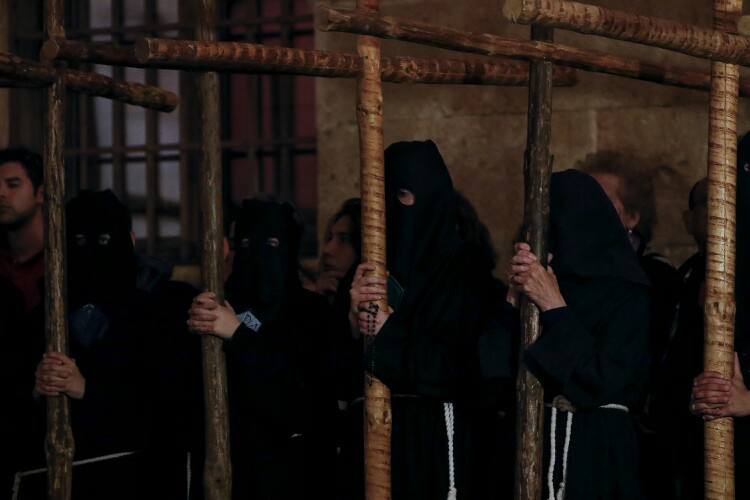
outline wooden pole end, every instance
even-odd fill
[[[41,62],[46,63],[53,61],[59,56],[60,50],[60,46],[57,40],[53,39],[49,39],[44,42],[41,48],[39,57]]]
[[[143,37],[136,40],[133,51],[136,59],[140,64],[145,64],[151,61],[151,39],[147,37]]]
[[[324,32],[329,32],[331,28],[331,17],[333,10],[328,4],[322,3],[318,3],[315,7],[315,13],[314,17],[315,19],[316,30]]]
[[[524,0],[505,0],[502,11],[505,18],[513,23],[517,23],[519,19],[523,15],[524,11]]]

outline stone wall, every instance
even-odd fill
[[[556,170],[568,168],[591,152],[610,148],[642,155],[652,166],[657,198],[658,219],[652,247],[678,265],[694,251],[693,241],[684,231],[681,215],[686,206],[689,187],[705,174],[707,159],[708,94],[604,75],[581,72],[578,86],[555,89],[553,104],[553,150]],[[522,220],[522,163],[526,131],[527,90],[523,88],[495,88],[472,86],[415,86],[388,84],[384,85],[385,144],[400,140],[431,138],[439,145],[457,186],[474,202],[482,218],[491,230],[500,259],[499,269],[503,269],[508,261],[512,239]],[[358,145],[355,112],[355,82],[319,79],[317,85],[317,106],[319,165],[319,227],[320,231],[341,200],[358,194]],[[528,37],[529,27],[511,25],[501,16],[502,0],[383,0],[383,14],[474,31]],[[643,58],[649,61],[709,70],[708,62],[657,49],[560,31],[556,33],[557,42]],[[711,24],[710,2],[684,2],[680,0],[600,0],[597,4],[707,26]],[[384,54],[441,57],[466,57],[460,54],[387,40],[383,44]],[[316,43],[319,49],[356,51],[354,35],[318,33]],[[739,131],[750,129],[750,107],[746,100],[741,101]],[[353,8],[353,2],[333,1],[334,7]]]

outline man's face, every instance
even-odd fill
[[[352,222],[350,216],[342,216],[331,227],[326,236],[326,240],[322,249],[321,272],[330,272],[342,276],[348,272],[356,260],[356,253],[352,241]]]
[[[0,165],[0,225],[9,226],[13,228],[21,227],[28,221],[41,209],[43,202],[43,192],[42,188],[35,189],[22,164],[15,162],[9,162]]]

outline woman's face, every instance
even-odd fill
[[[357,259],[356,252],[352,243],[352,222],[351,217],[347,215],[339,218],[330,228],[327,232],[325,238],[325,242],[322,249],[321,268],[321,272],[328,272],[333,271],[343,275],[353,266]]]
[[[596,173],[591,175],[600,185],[613,205],[624,227],[629,230],[633,230],[638,223],[640,218],[640,214],[628,212],[625,207],[620,196],[621,186],[621,179],[617,176],[613,174],[600,173]]]

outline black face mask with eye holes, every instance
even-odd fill
[[[290,293],[300,287],[297,260],[301,230],[294,218],[294,210],[290,205],[258,200],[245,200],[237,212],[232,239],[234,254],[232,273],[226,283],[227,298],[234,307],[238,314],[249,310],[263,322],[276,318]]]
[[[67,223],[67,250],[69,306],[74,309],[89,303],[99,305],[110,304],[118,301],[132,293],[135,288],[136,267],[134,250],[130,232],[130,216],[127,209],[110,190],[98,192],[85,190],[69,202],[66,209]]]

